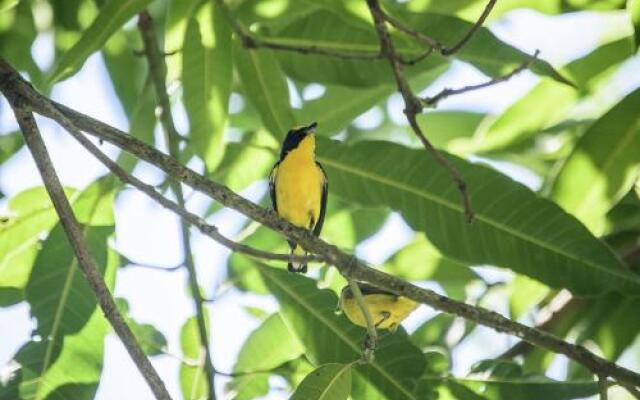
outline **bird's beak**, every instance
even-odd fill
[[[300,130],[306,135],[313,133],[313,132],[317,126],[318,125],[317,122],[313,122],[307,126],[304,127]]]

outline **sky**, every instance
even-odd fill
[[[597,44],[625,29],[624,16],[613,13],[607,18],[586,13],[549,17],[531,11],[515,10],[490,25],[490,29],[503,40],[529,53],[541,50],[540,56],[557,67],[588,52]],[[211,320],[213,357],[216,368],[222,371],[231,371],[237,354],[246,338],[259,322],[244,311],[243,306],[255,305],[274,312],[278,309],[276,301],[262,296],[239,294],[233,290],[216,293],[225,276],[225,261],[229,251],[192,230],[194,253],[199,280],[207,295],[217,300],[206,305]],[[114,295],[128,300],[132,317],[139,321],[154,324],[168,338],[168,353],[180,355],[179,336],[181,325],[195,310],[188,294],[185,271],[167,272],[131,267],[119,270]],[[183,252],[178,235],[179,223],[175,216],[135,190],[126,190],[118,196],[115,209],[117,224],[115,247],[128,258],[142,264],[170,267],[181,263]],[[55,86],[52,96],[55,100],[126,131],[127,123],[108,80],[105,68],[99,55],[92,55],[78,74]],[[63,185],[80,188],[84,187],[107,171],[56,125],[42,118],[37,119]],[[104,370],[96,399],[134,398],[141,400],[154,399],[115,334],[109,334],[106,340]],[[539,79],[526,71],[505,83],[443,101],[439,109],[468,110],[499,113],[528,91]],[[480,327],[470,338],[462,343],[454,354],[454,374],[465,374],[476,360],[496,356],[512,344],[515,339]],[[32,327],[27,304],[0,309],[0,371],[21,345],[29,339]],[[381,231],[358,247],[357,254],[372,264],[382,261],[412,238],[412,233],[399,216],[392,215]],[[24,149],[0,168],[0,190],[10,197],[27,188],[40,185],[41,181],[28,151]],[[450,70],[424,92],[433,93],[444,87],[456,87],[482,81],[487,78],[473,68],[454,62]],[[151,358],[173,397],[181,398],[178,379],[179,360],[171,354]],[[222,210],[209,219],[226,235],[236,235],[243,219],[234,211]],[[640,84],[640,79],[631,72],[640,68],[637,57],[614,80],[612,91],[625,92]],[[540,179],[524,168],[495,164],[501,171],[534,188],[539,187]],[[52,61],[51,38],[43,34],[31,51],[42,66]],[[403,324],[410,331],[436,313],[426,307],[422,307]],[[17,128],[3,98],[0,102],[0,133]],[[151,183],[160,181],[163,177],[150,167],[141,164],[135,171],[137,176]],[[202,213],[207,205],[201,195],[187,193],[189,210]],[[253,201],[259,198],[267,186],[261,181],[242,193]],[[510,273],[492,268],[479,268],[488,279],[509,279]],[[398,96],[392,96],[386,107],[395,115],[402,117],[402,105]],[[551,369],[550,376],[561,379],[566,372],[565,363],[560,358]],[[359,117],[358,123],[375,127],[377,117],[374,111]],[[188,129],[183,110],[175,113],[178,130],[185,133]],[[273,391],[266,399],[286,398],[285,392]],[[217,392],[221,395],[226,379],[217,377]],[[104,143],[101,147],[113,156],[118,151]],[[633,365],[633,357],[623,356],[622,364]],[[489,303],[504,313],[497,298]],[[5,203],[0,199],[0,211]]]

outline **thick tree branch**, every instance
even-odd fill
[[[135,364],[157,399],[170,400],[171,398],[165,387],[163,382],[144,353],[134,335],[119,312],[113,298],[100,273],[97,265],[88,248],[76,218],[69,202],[63,190],[37,126],[32,114],[19,104],[19,98],[15,97],[11,100],[11,105],[28,147],[34,159],[48,193],[59,217],[61,223],[78,261],[80,268],[94,293],[105,316],[124,345]]]
[[[319,256],[326,262],[336,267],[346,277],[370,283],[380,288],[409,298],[438,310],[455,315],[491,328],[520,338],[537,346],[565,356],[583,365],[597,376],[607,375],[622,384],[640,388],[640,374],[620,366],[592,353],[582,346],[569,343],[553,335],[511,320],[495,312],[454,300],[369,267],[363,262],[314,236],[306,230],[296,227],[281,218],[272,211],[264,209],[233,192],[227,188],[182,165],[176,160],[115,128],[54,102],[39,94],[11,69],[7,70],[6,64],[0,63],[0,90],[7,96],[21,95],[34,111],[60,122],[58,117],[50,111],[52,105],[77,126],[84,131],[113,144],[155,166],[176,179],[209,196],[226,207],[236,210],[242,214],[299,243],[310,252]]]
[[[405,105],[404,113],[412,129],[428,152],[441,166],[447,170],[449,174],[456,184],[461,196],[467,222],[471,222],[473,218],[473,211],[465,182],[457,169],[447,161],[444,157],[432,144],[425,135],[417,122],[416,115],[421,112],[423,108],[420,100],[415,96],[403,74],[403,68],[396,51],[395,47],[385,23],[385,15],[380,6],[378,0],[366,0],[374,21],[375,27],[380,40],[381,47],[381,51],[389,61],[393,72],[397,87],[403,98]]]
[[[172,117],[170,103],[166,86],[166,66],[164,56],[158,45],[153,20],[148,12],[144,11],[139,14],[138,27],[142,37],[144,48],[144,53],[148,61],[151,80],[155,89],[158,106],[160,113],[160,120],[169,150],[169,154],[175,158],[179,158],[180,151],[179,147],[180,139]],[[185,260],[184,264],[188,272],[188,279],[191,292],[194,299],[198,329],[203,357],[205,374],[207,378],[208,400],[215,400],[215,373],[209,341],[209,333],[206,325],[204,301],[198,281],[191,245],[189,227],[185,219],[180,219],[180,226],[181,239]],[[180,181],[170,180],[170,186],[176,197],[178,206],[186,211],[183,191]]]

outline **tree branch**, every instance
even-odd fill
[[[473,218],[473,211],[465,182],[456,168],[448,162],[446,158],[436,149],[423,133],[417,122],[416,115],[422,111],[422,105],[420,101],[413,93],[406,79],[403,74],[403,68],[388,30],[385,24],[385,15],[380,6],[378,0],[366,0],[374,22],[375,27],[380,40],[382,54],[384,54],[389,61],[395,78],[397,87],[403,98],[405,105],[404,113],[412,129],[428,152],[441,166],[447,170],[450,176],[455,182],[460,193],[467,222],[471,222]]]
[[[441,100],[453,95],[457,95],[484,88],[506,81],[510,79],[521,72],[530,67],[532,63],[536,60],[539,54],[539,50],[536,50],[533,56],[529,60],[524,62],[510,72],[502,76],[500,76],[479,84],[470,85],[454,89],[446,88],[441,91],[432,97],[425,97],[420,99],[426,107],[436,107]]]
[[[450,48],[444,48],[441,53],[446,56],[453,54],[460,50],[473,36],[476,32],[482,25],[492,10],[497,0],[489,0],[479,19],[476,21],[472,27],[466,34],[457,44]]]
[[[369,61],[383,58],[381,53],[361,53],[342,51],[315,45],[304,46],[298,45],[295,46],[284,43],[280,43],[266,39],[258,38],[251,34],[243,25],[239,23],[223,0],[214,0],[220,8],[244,47],[248,49],[253,49],[264,48],[276,50],[294,52],[306,55],[315,54],[350,60]]]
[[[163,53],[160,49],[157,40],[153,20],[148,11],[144,11],[139,14],[138,27],[142,37],[145,55],[149,65],[149,72],[156,94],[157,103],[160,110],[160,121],[164,132],[170,155],[177,159],[180,152],[179,146],[180,136],[176,128],[172,117],[170,103],[166,86],[166,65]],[[194,299],[198,329],[203,357],[205,374],[207,378],[208,393],[207,398],[211,400],[216,400],[215,387],[215,374],[205,316],[206,310],[203,304],[204,300],[199,285],[191,247],[189,227],[184,218],[180,220],[180,234],[185,260],[184,264],[188,272],[188,279],[191,292]],[[186,211],[184,196],[180,181],[170,180],[170,186],[176,197],[178,206]]]
[[[105,316],[115,331],[142,375],[157,399],[164,400],[170,400],[171,398],[165,387],[163,382],[144,353],[134,335],[119,312],[113,298],[100,273],[97,265],[88,248],[76,218],[69,202],[63,190],[37,126],[32,114],[20,105],[17,97],[9,98],[16,118],[21,129],[27,145],[34,159],[48,193],[59,217],[64,230],[76,256],[80,268],[94,293]]]
[[[23,97],[34,111],[60,122],[58,117],[50,111],[50,106],[54,107],[82,130],[115,145],[162,170],[169,175],[216,200],[226,207],[230,208],[301,244],[308,251],[317,255],[328,263],[335,266],[345,277],[363,281],[447,313],[455,315],[491,328],[520,338],[535,345],[565,356],[583,365],[597,376],[605,375],[629,386],[640,387],[640,374],[620,366],[592,353],[582,346],[569,343],[549,333],[513,321],[495,312],[454,300],[369,267],[365,263],[316,237],[306,230],[296,227],[269,210],[264,209],[233,192],[227,188],[182,165],[178,161],[113,127],[54,102],[40,95],[17,74],[11,69],[7,70],[6,64],[0,63],[0,90],[9,97],[17,94]]]

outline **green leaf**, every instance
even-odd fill
[[[281,307],[281,313],[288,328],[304,345],[307,358],[316,366],[331,363],[340,363],[347,364],[360,359],[365,330],[348,322],[344,316],[337,316],[334,312],[338,299],[334,293],[328,290],[319,290],[311,279],[259,264],[257,268],[271,291],[276,296]],[[381,398],[402,399],[419,399],[413,393],[416,379],[420,376],[426,364],[421,352],[410,343],[405,331],[401,329],[394,334],[381,339],[378,345],[375,359],[371,364],[354,367],[353,398],[377,399]]]
[[[236,41],[234,48],[234,57],[236,69],[246,96],[251,103],[258,111],[266,128],[274,137],[282,139],[291,128],[295,126],[295,121],[289,101],[289,92],[285,78],[273,53],[268,50],[246,50]]]
[[[232,142],[228,144],[223,158],[219,166],[211,175],[213,180],[221,183],[235,191],[240,191],[248,187],[251,183],[267,178],[271,169],[276,161],[276,152],[279,145],[270,134],[263,130],[258,131],[245,134],[240,142]]]
[[[421,380],[421,387],[428,390],[439,385],[446,385],[448,391],[452,394],[454,399],[469,400],[510,400],[514,399],[525,400],[553,399],[558,400],[581,399],[598,393],[598,383],[591,381],[563,382],[541,377],[531,378],[521,377],[513,379],[498,378],[486,379],[477,379],[428,377]]]
[[[369,88],[355,88],[333,85],[326,85],[324,94],[318,98],[304,103],[300,110],[296,110],[295,114],[298,121],[316,121],[318,125],[318,134],[325,136],[330,136],[337,133],[351,125],[354,119],[377,104],[384,101],[397,90],[395,85],[380,85]],[[444,63],[439,67],[429,70],[410,79],[410,83],[415,87],[425,87],[436,79],[450,64]]]
[[[634,37],[635,49],[638,49],[640,46],[640,0],[627,0],[626,8],[631,20],[634,30]]]
[[[290,398],[290,400],[345,400],[349,397],[351,390],[351,364],[344,364],[333,363],[322,365],[307,375]]]
[[[26,297],[31,307],[31,314],[38,320],[37,333],[43,340],[39,342],[29,342],[16,357],[23,367],[23,378],[20,391],[23,397],[33,396],[34,399],[55,398],[54,392],[72,390],[63,386],[71,384],[84,384],[92,386],[90,392],[95,391],[101,374],[103,341],[109,327],[97,305],[96,298],[79,268],[62,227],[57,225],[45,242],[37,258],[29,281],[25,289]],[[113,252],[108,250],[107,241],[114,231],[113,225],[103,227],[84,227],[84,236],[90,251],[104,275],[109,287],[113,285],[118,256]],[[88,393],[82,397],[78,395],[71,397],[90,399],[94,397]],[[39,348],[33,355],[31,348]]]
[[[317,159],[327,171],[332,193],[367,206],[386,206],[401,213],[412,228],[426,233],[427,237],[444,255],[470,265],[487,264],[506,267],[539,280],[552,287],[565,287],[579,294],[599,294],[609,291],[617,291],[629,294],[640,294],[640,278],[629,273],[608,247],[594,237],[577,221],[566,214],[553,202],[539,198],[524,186],[487,167],[466,162],[451,156],[447,156],[469,185],[469,191],[476,217],[472,224],[466,224],[459,193],[447,172],[422,150],[412,150],[389,142],[364,142],[351,146],[342,145],[318,137]]]
[[[23,138],[21,132],[13,132],[8,134],[0,136],[0,165],[1,165],[10,158],[21,149],[24,143]]]
[[[169,0],[165,19],[164,36],[164,49],[165,53],[169,53],[173,55],[165,59],[167,67],[167,81],[171,82],[179,78],[182,73],[181,68],[183,61],[183,53],[179,50],[184,49],[185,42],[184,42],[187,25],[196,10],[201,3],[201,0]]]
[[[51,83],[66,79],[80,69],[88,57],[94,52],[98,50],[102,47],[112,34],[151,2],[151,0],[108,0],[101,8],[98,16],[87,29],[83,33],[80,39],[61,57],[49,79]]]
[[[326,6],[325,9],[314,12],[297,19],[287,26],[264,39],[281,44],[310,47],[317,46],[327,49],[355,54],[375,55],[379,50],[378,38],[371,24],[356,18],[350,18]],[[312,54],[302,54],[294,52],[278,52],[278,58],[287,74],[297,80],[360,87],[374,86],[393,83],[393,76],[386,59],[355,60]],[[497,76],[505,74],[527,60],[530,56],[501,41],[485,28],[480,28],[472,40],[455,57],[472,64],[490,76]],[[446,44],[452,44],[458,40],[459,32],[466,32],[472,27],[471,23],[455,17],[428,13],[412,14],[404,12],[403,17],[409,26]],[[394,39],[398,52],[406,59],[416,58],[425,52],[424,48],[405,35],[395,35]],[[430,70],[446,62],[445,57],[435,54],[413,66],[406,66],[405,71],[408,76]],[[546,61],[538,60],[533,63],[532,70],[539,74],[550,77],[564,83],[569,82],[556,71]],[[366,74],[361,72],[366,65]]]
[[[270,373],[265,371],[274,370],[279,366],[298,357],[303,354],[303,347],[287,328],[279,314],[272,314],[257,328],[248,337],[239,353],[234,369],[235,373],[247,373],[247,375],[235,378],[230,382],[227,390],[235,393],[234,399],[239,400],[250,399],[266,395],[269,389],[268,380]]]
[[[550,292],[549,288],[545,285],[535,280],[529,278],[523,275],[517,275],[510,284],[508,288],[510,293],[509,298],[509,305],[511,317],[515,319],[519,318],[533,307],[541,302]]]
[[[622,100],[592,125],[578,142],[560,171],[554,183],[551,196],[560,206],[580,219],[594,234],[600,234],[604,231],[607,211],[625,195],[633,186],[639,175],[640,169],[640,116],[640,89],[636,89]]]
[[[551,80],[544,79],[527,94],[511,106],[484,131],[476,137],[475,151],[489,151],[504,148],[517,141],[521,141],[536,134],[544,129],[560,122],[579,99],[591,93],[594,89],[612,69],[633,54],[628,37],[602,45],[587,55],[568,64],[562,71],[579,87],[579,91]]]
[[[189,121],[190,129],[190,145],[194,152],[202,158],[208,171],[214,171],[224,156],[224,135],[228,114],[228,105],[232,80],[231,30],[222,12],[208,2],[198,13],[197,18],[190,19],[186,30],[183,51],[182,81],[184,89],[183,100]]]
[[[206,374],[204,371],[204,365],[197,366],[182,364],[180,366],[179,376],[182,395],[185,400],[197,400],[206,399],[208,395],[208,390]],[[197,317],[190,317],[181,328],[180,339],[182,353],[185,358],[197,362],[201,359],[200,338]],[[208,327],[208,318],[206,320],[207,325]]]
[[[413,241],[396,252],[390,259],[385,262],[381,268],[385,271],[400,278],[415,281],[432,280],[442,285],[450,296],[464,300],[465,294],[464,286],[480,277],[466,265],[455,260],[444,256],[425,238],[423,234],[417,234]]]
[[[132,331],[145,354],[152,356],[162,354],[167,345],[167,341],[164,335],[151,324],[141,323],[130,317],[129,312],[129,306],[127,301],[123,298],[116,298],[115,300],[121,314],[125,317],[125,321]]]
[[[26,71],[29,75],[29,79],[36,87],[40,87],[42,83],[42,73],[32,57],[31,49],[38,33],[36,29],[31,3],[24,1],[14,4],[10,1],[0,13],[0,53],[17,71]]]
[[[450,314],[441,313],[420,325],[410,336],[412,343],[424,350],[425,349],[434,346],[445,346],[447,333],[453,324],[456,318],[455,316]]]

